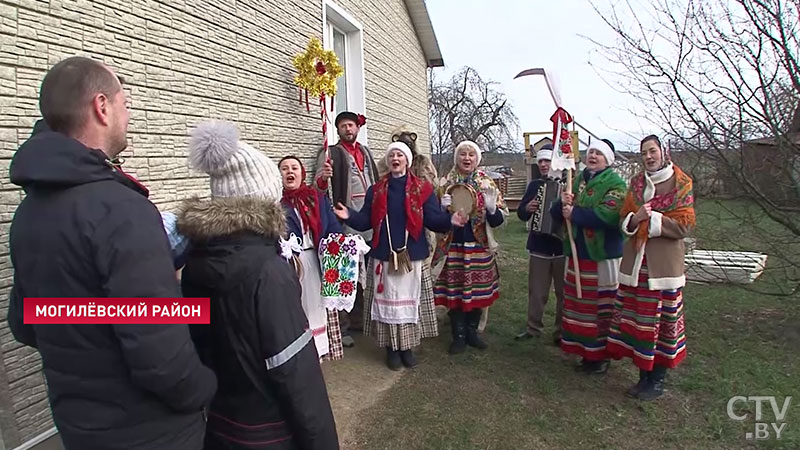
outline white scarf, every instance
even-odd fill
[[[664,167],[654,172],[645,171],[645,176],[646,186],[643,195],[643,201],[646,203],[653,199],[655,195],[655,185],[662,183],[670,179],[674,175],[674,170],[672,162],[670,162]]]

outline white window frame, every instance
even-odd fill
[[[364,58],[363,43],[363,25],[332,0],[323,0],[322,11],[322,23],[323,47],[328,50],[333,50],[333,42],[332,29],[334,28],[345,35],[346,70],[344,75],[347,88],[347,104],[350,111],[366,115]],[[328,128],[329,142],[334,143],[338,141],[338,135],[333,123],[335,116],[331,118],[331,124]],[[357,141],[363,144],[367,144],[368,124],[365,124],[360,130]],[[326,107],[331,111],[330,99],[328,99]]]

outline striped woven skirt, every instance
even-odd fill
[[[561,349],[566,352],[579,355],[588,361],[601,361],[607,359],[606,345],[613,313],[614,303],[617,291],[616,286],[598,286],[598,265],[595,261],[579,259],[579,263],[582,292],[582,299],[577,298],[576,280],[573,259],[567,258],[568,262],[565,276],[564,295],[565,299],[563,313]]]
[[[434,286],[435,304],[447,307],[449,309],[468,311],[491,306],[499,297],[499,273],[494,255],[478,243],[472,242],[465,243],[451,243],[446,258],[443,268]]]
[[[608,353],[615,359],[631,357],[635,365],[641,369],[649,371],[656,365],[671,368],[677,367],[686,355],[686,341],[682,289],[662,290],[649,290],[646,261],[642,264],[637,287],[621,285],[617,296],[608,344]]]
[[[364,291],[364,335],[375,337],[376,345],[382,348],[391,347],[395,350],[408,350],[420,345],[422,338],[428,338],[438,336],[438,327],[434,304],[431,274],[430,266],[423,261],[422,268],[422,282],[419,309],[419,322],[415,324],[387,324],[371,320],[372,308],[374,297],[374,259],[370,259],[369,268]]]

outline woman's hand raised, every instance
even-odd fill
[[[341,202],[338,202],[334,208],[334,214],[341,220],[345,220],[349,219],[350,216],[348,208],[344,206]]]

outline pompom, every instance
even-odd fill
[[[222,121],[208,121],[199,124],[190,134],[189,151],[188,160],[191,167],[209,174],[215,174],[221,171],[232,155],[238,151],[239,135],[237,128],[233,123]]]

